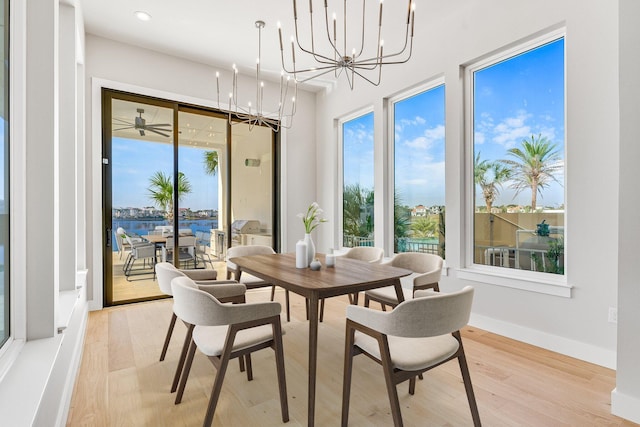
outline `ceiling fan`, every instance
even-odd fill
[[[144,109],[138,108],[137,111],[140,114],[135,119],[133,123],[119,118],[114,118],[114,122],[115,121],[121,122],[119,123],[127,126],[112,130],[117,131],[129,129],[134,129],[138,130],[141,136],[145,136],[145,131],[147,131],[155,133],[165,137],[170,137],[169,133],[172,125],[168,123],[158,124],[146,124],[146,120],[142,116]]]

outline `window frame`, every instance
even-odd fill
[[[388,167],[387,188],[387,207],[389,214],[384,224],[386,228],[385,233],[386,241],[388,247],[385,247],[385,253],[395,255],[394,248],[395,233],[394,224],[395,209],[394,211],[395,194],[395,104],[402,101],[429,91],[443,85],[445,92],[444,106],[445,114],[445,171],[447,167],[446,157],[446,85],[444,75],[441,75],[401,92],[386,100],[388,121],[389,125],[387,131],[387,154],[389,161]],[[445,219],[446,217],[446,183],[445,185]],[[446,275],[446,260],[443,269],[443,275]],[[445,184],[446,182],[446,172],[445,174]],[[446,236],[445,238],[445,248],[446,246]]]
[[[567,173],[567,101],[567,72],[566,65],[567,45],[566,28],[562,27],[546,31],[521,40],[462,65],[464,85],[464,145],[465,149],[464,168],[464,201],[463,228],[462,265],[457,271],[457,276],[462,279],[568,298],[571,297],[572,287],[569,283],[565,249],[565,271],[563,275],[476,264],[473,263],[474,239],[475,186],[473,170],[474,160],[474,108],[473,85],[475,72],[560,39],[565,39],[564,56],[564,115],[565,119],[564,134],[564,173],[565,177],[564,188],[565,213],[564,218],[565,235],[564,244],[568,247],[569,237],[567,225]]]
[[[344,244],[344,142],[343,138],[344,134],[343,128],[344,124],[369,114],[373,114],[373,118],[374,126],[372,130],[374,139],[373,149],[375,153],[375,124],[376,118],[373,106],[367,106],[335,119],[335,124],[337,135],[337,153],[338,169],[336,194],[338,194],[338,202],[336,208],[336,216],[338,223],[336,229],[336,233],[334,237],[335,241],[334,247],[337,249],[345,249]],[[374,186],[373,190],[375,195],[376,188],[375,169],[375,154],[374,154],[373,172],[374,176]],[[374,231],[376,224],[374,218]]]

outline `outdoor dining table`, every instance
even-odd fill
[[[231,258],[230,261],[237,265],[239,273],[246,272],[258,277],[272,284],[303,296],[308,299],[309,313],[308,399],[308,426],[314,426],[317,361],[319,300],[325,298],[350,294],[387,286],[394,286],[399,302],[404,301],[400,278],[409,275],[412,271],[383,264],[374,264],[353,259],[337,257],[335,267],[325,267],[325,254],[316,254],[324,266],[317,271],[306,268],[296,268],[295,253],[286,253],[238,257]]]

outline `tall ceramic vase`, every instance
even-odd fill
[[[315,254],[316,252],[314,243],[312,238],[310,234],[309,233],[305,233],[304,241],[307,245],[307,267],[315,258]]]

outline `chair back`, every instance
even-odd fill
[[[212,326],[228,325],[234,323],[234,305],[225,305],[220,303],[217,299],[207,292],[200,290],[195,282],[186,276],[175,277],[171,282],[172,291],[174,299],[174,313],[182,320],[193,325]]]
[[[176,277],[184,277],[185,275],[172,264],[167,262],[161,262],[156,264],[155,268],[159,287],[162,292],[167,295],[172,295],[171,281]]]
[[[383,332],[389,335],[405,337],[427,337],[443,335],[457,331],[468,323],[473,299],[474,289],[470,285],[456,292],[448,293],[431,292],[427,290],[415,292],[414,299],[405,301],[398,305],[386,318]]]
[[[352,248],[347,252],[343,255],[344,257],[374,263],[379,263],[382,259],[384,255],[384,251],[382,248],[363,246],[358,246]]]
[[[442,270],[443,260],[440,256],[434,254],[411,252],[398,253],[392,260],[390,264],[395,267],[408,269],[416,273],[424,273],[436,270]]]
[[[246,246],[238,246],[232,247],[227,249],[226,259],[227,267],[233,270],[237,270],[237,266],[233,263],[228,260],[235,257],[269,254],[276,254],[273,248],[269,246],[263,245],[248,245]]]

